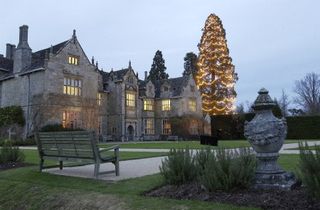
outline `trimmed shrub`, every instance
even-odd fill
[[[215,190],[229,191],[237,189],[242,189],[249,188],[254,178],[255,172],[255,166],[256,164],[254,154],[253,156],[248,148],[242,148],[239,152],[232,150],[220,149],[211,152],[215,154],[213,154],[208,156],[208,160],[204,167],[202,174],[199,178],[202,185],[209,191],[217,191]]]
[[[12,145],[15,146],[31,146],[36,145],[36,141],[35,141],[34,137],[30,137],[25,140],[20,139],[16,140],[11,140]],[[5,139],[1,139],[0,142],[0,146],[3,146],[6,140]]]
[[[302,181],[302,182],[307,188],[307,189],[311,196],[312,196],[319,199],[320,197],[320,146],[316,146],[315,149],[315,154],[311,151],[306,141],[304,144],[300,142],[299,145],[300,154],[300,158],[298,166],[298,173],[299,177]]]
[[[20,151],[18,147],[14,146],[12,146],[12,142],[10,140],[6,140],[3,145],[0,152],[0,163],[18,162],[23,162],[25,158],[25,156],[22,151]]]
[[[229,150],[223,149],[213,150],[209,148],[205,148],[198,151],[194,157],[192,157],[192,153],[187,149],[178,150],[174,149],[170,150],[168,158],[165,159],[160,167],[160,172],[163,176],[167,184],[181,185],[195,181],[199,181],[208,191],[217,191],[215,190],[230,191],[236,189],[242,189],[249,188],[254,178],[256,162],[253,154],[251,153],[249,148],[242,148],[238,151],[234,150]]]
[[[160,167],[160,174],[163,175],[164,179],[167,184],[170,184],[179,185],[191,182],[195,180],[197,175],[196,168],[194,161],[194,158],[192,157],[192,153],[188,148],[186,149],[171,149],[169,153],[167,158],[163,161],[162,160],[162,164]]]
[[[209,147],[204,148],[206,149],[202,149],[198,150],[194,158],[195,160],[195,164],[197,168],[198,177],[203,175],[203,171],[204,171],[206,166],[209,161],[210,160],[214,158],[213,156],[215,155],[214,151]]]

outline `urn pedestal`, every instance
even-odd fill
[[[286,172],[279,166],[277,162],[279,155],[279,151],[282,146],[287,133],[286,119],[279,119],[274,116],[271,109],[276,105],[268,94],[267,90],[263,88],[258,92],[259,94],[252,107],[255,112],[255,117],[249,122],[245,122],[244,134],[256,153],[257,163],[255,178],[254,188],[261,189],[284,189],[289,190],[297,183],[293,173]]]

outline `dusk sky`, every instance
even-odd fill
[[[141,79],[144,79],[144,71],[149,71],[155,53],[158,49],[162,51],[166,64],[167,72],[171,78],[181,76],[183,71],[183,59],[186,53],[192,51],[198,55],[197,45],[200,40],[205,21],[210,13],[214,13],[220,17],[227,34],[228,45],[235,69],[239,76],[239,80],[236,84],[237,98],[237,103],[251,102],[256,98],[258,90],[263,87],[269,90],[271,97],[280,97],[282,89],[286,91],[291,99],[294,95],[293,90],[295,80],[301,79],[309,72],[320,73],[320,1],[316,0],[217,0],[170,0],[154,1],[150,0],[84,1],[75,0],[39,1],[34,0],[24,1],[11,0],[1,2],[0,23],[1,28],[0,39],[0,54],[5,54],[5,43],[17,44],[18,40],[19,26],[25,24],[29,26],[29,44],[34,52],[69,39],[72,35],[72,30],[76,29],[78,39],[90,60],[93,55],[104,71],[117,70],[128,66],[128,61],[131,60],[133,69],[139,73]]]

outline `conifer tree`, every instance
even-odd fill
[[[198,46],[199,50],[198,63],[197,61],[198,70],[196,78],[196,82],[202,97],[202,108],[204,112],[213,115],[230,114],[234,112],[235,108],[234,104],[236,95],[234,88],[234,85],[237,80],[237,75],[234,70],[234,66],[230,57],[225,36],[225,31],[222,25],[220,18],[214,14],[210,14],[205,23],[200,43]]]
[[[169,75],[165,72],[166,69],[165,64],[165,60],[163,59],[162,52],[159,50],[157,50],[153,59],[153,62],[147,79],[153,81],[151,82],[155,83],[155,81],[159,81],[161,80],[168,79]]]
[[[192,74],[194,76],[196,75],[197,71],[197,56],[196,54],[192,52],[189,52],[185,55],[184,60],[184,69],[183,76],[186,76]]]

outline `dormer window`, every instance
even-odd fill
[[[169,89],[167,86],[166,86],[164,86],[163,89],[165,92],[170,90]]]
[[[69,55],[68,58],[68,63],[74,65],[79,65],[79,56]]]

